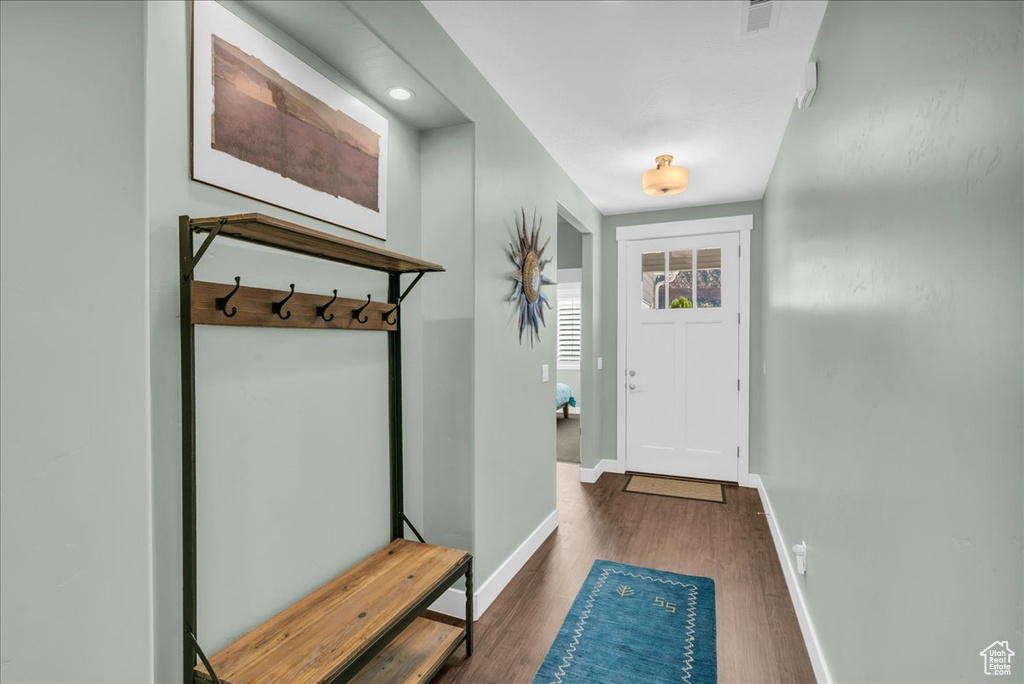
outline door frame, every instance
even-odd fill
[[[738,233],[740,246],[739,265],[739,354],[738,365],[740,385],[737,428],[739,445],[738,484],[745,487],[753,486],[749,465],[750,364],[750,233],[753,228],[753,214],[715,218],[687,220],[652,224],[621,226],[615,230],[618,251],[617,296],[617,371],[620,375],[616,381],[617,425],[616,472],[626,472],[626,392],[626,320],[628,303],[626,279],[628,275],[627,245],[652,239],[682,237],[723,233]]]
[[[583,464],[596,462],[598,438],[600,420],[588,416],[597,414],[594,409],[598,403],[598,378],[596,374],[597,362],[595,325],[596,319],[594,312],[598,301],[597,284],[594,280],[594,274],[599,273],[598,252],[595,232],[560,201],[555,204],[557,217],[567,222],[581,234],[582,249],[581,298],[581,325],[580,396],[582,408],[590,407],[590,414],[584,416],[584,410],[580,411],[580,445],[581,481],[585,481],[585,473],[589,471]],[[555,372],[557,378],[557,357],[554,362]]]

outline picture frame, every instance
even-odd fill
[[[377,238],[386,239],[388,119],[214,0],[194,0],[192,7],[192,142],[191,179]]]

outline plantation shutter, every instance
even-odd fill
[[[559,365],[563,367],[578,367],[580,361],[581,343],[581,308],[580,293],[578,288],[564,288],[560,287],[558,295],[558,324],[557,333],[558,339],[557,348]]]

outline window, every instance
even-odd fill
[[[667,300],[668,308],[691,308],[693,299],[692,288],[692,250],[687,250],[670,252],[668,262],[669,295]]]
[[[721,247],[712,249],[700,249],[698,253],[696,275],[696,307],[701,308],[721,308]]]
[[[692,250],[642,253],[642,295],[641,308],[646,309],[662,309],[721,308],[721,248],[698,249],[695,264]],[[665,292],[666,279],[668,286],[667,297]]]
[[[665,252],[642,253],[642,309],[664,309]]]
[[[581,293],[580,282],[561,283],[557,286],[558,290],[557,351],[558,355],[557,363],[558,369],[569,370],[578,370],[580,366],[581,340]]]

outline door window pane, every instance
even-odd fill
[[[642,253],[642,297],[641,308],[646,309],[665,309],[665,252],[660,252]]]
[[[692,253],[691,249],[682,251],[674,251],[669,253],[669,308],[679,309],[684,308],[693,308],[693,274]]]
[[[701,308],[721,308],[721,248],[698,249],[696,276],[696,307]]]

